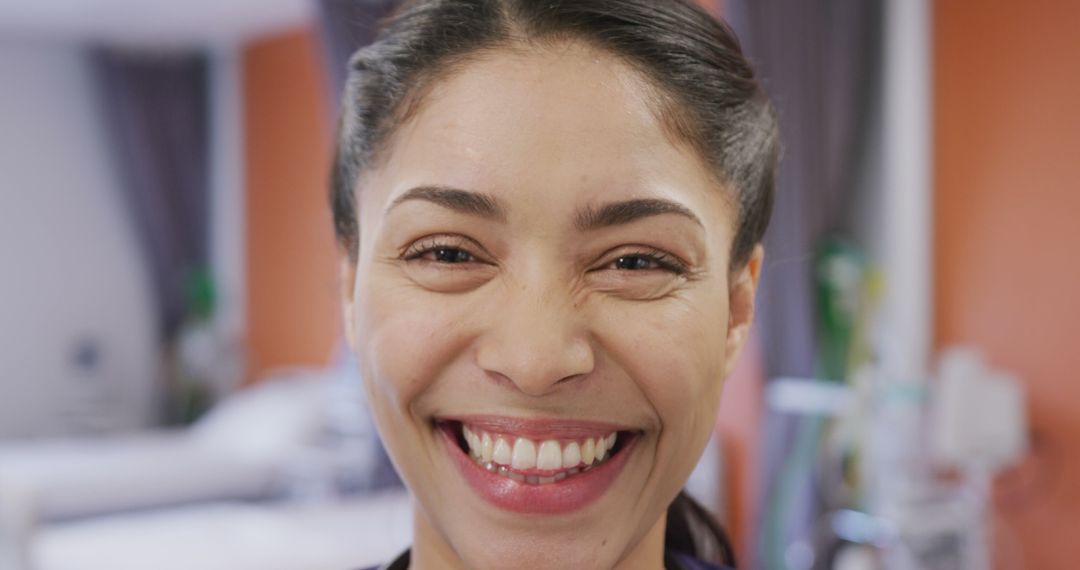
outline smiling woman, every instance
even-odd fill
[[[344,305],[349,340],[357,352],[377,425],[398,470],[416,498],[413,548],[392,565],[396,568],[710,568],[709,562],[734,565],[723,535],[705,512],[679,493],[713,431],[723,385],[751,325],[776,158],[775,119],[730,30],[693,4],[683,0],[423,0],[407,3],[374,44],[353,56],[344,99],[331,197],[342,255]]]

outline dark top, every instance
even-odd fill
[[[733,570],[727,567],[718,566],[712,563],[701,560],[679,552],[665,552],[665,570]],[[378,567],[373,567],[366,570],[408,570],[410,558],[410,551],[406,550],[393,561],[385,565]]]

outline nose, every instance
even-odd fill
[[[533,396],[542,396],[575,379],[583,377],[594,369],[594,351],[589,341],[585,319],[565,292],[558,292],[558,285],[545,287],[525,287],[507,292],[505,297],[493,298],[488,319],[490,325],[478,340],[477,363],[489,376],[511,384],[523,393]]]

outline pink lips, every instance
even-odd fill
[[[535,485],[522,482],[488,471],[479,465],[460,448],[457,441],[457,430],[445,426],[442,430],[448,452],[469,485],[484,499],[496,506],[513,512],[533,514],[556,514],[572,512],[583,508],[600,498],[611,485],[627,462],[637,440],[636,432],[620,432],[621,449],[609,459],[593,468],[554,483]],[[616,425],[593,422],[524,419],[490,416],[474,416],[466,418],[454,418],[469,425],[500,433],[508,433],[532,439],[571,439],[601,436],[624,428]]]

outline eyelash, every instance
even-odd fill
[[[656,264],[659,269],[666,270],[678,275],[685,275],[688,271],[686,264],[669,254],[659,251],[651,249],[646,250],[632,251],[618,256],[615,261],[627,258],[641,258]]]
[[[474,254],[466,247],[465,240],[459,240],[435,237],[421,239],[407,248],[405,252],[401,255],[401,259],[408,261],[418,260],[422,256],[440,250],[454,250],[464,252],[470,256],[473,260],[479,260],[478,256]],[[455,265],[457,264],[434,261],[431,262],[446,265]]]
[[[423,256],[439,250],[453,250],[466,253],[471,258],[470,262],[480,261],[479,257],[471,252],[458,240],[434,237],[421,240],[414,243],[402,254],[401,258],[406,261],[418,260]],[[610,263],[627,258],[641,258],[657,265],[659,269],[669,271],[677,275],[684,275],[689,272],[686,264],[674,256],[661,251],[649,248],[623,253]],[[454,263],[424,260],[429,262],[448,266],[464,264],[468,262]],[[630,270],[623,271],[647,271],[645,270]]]

